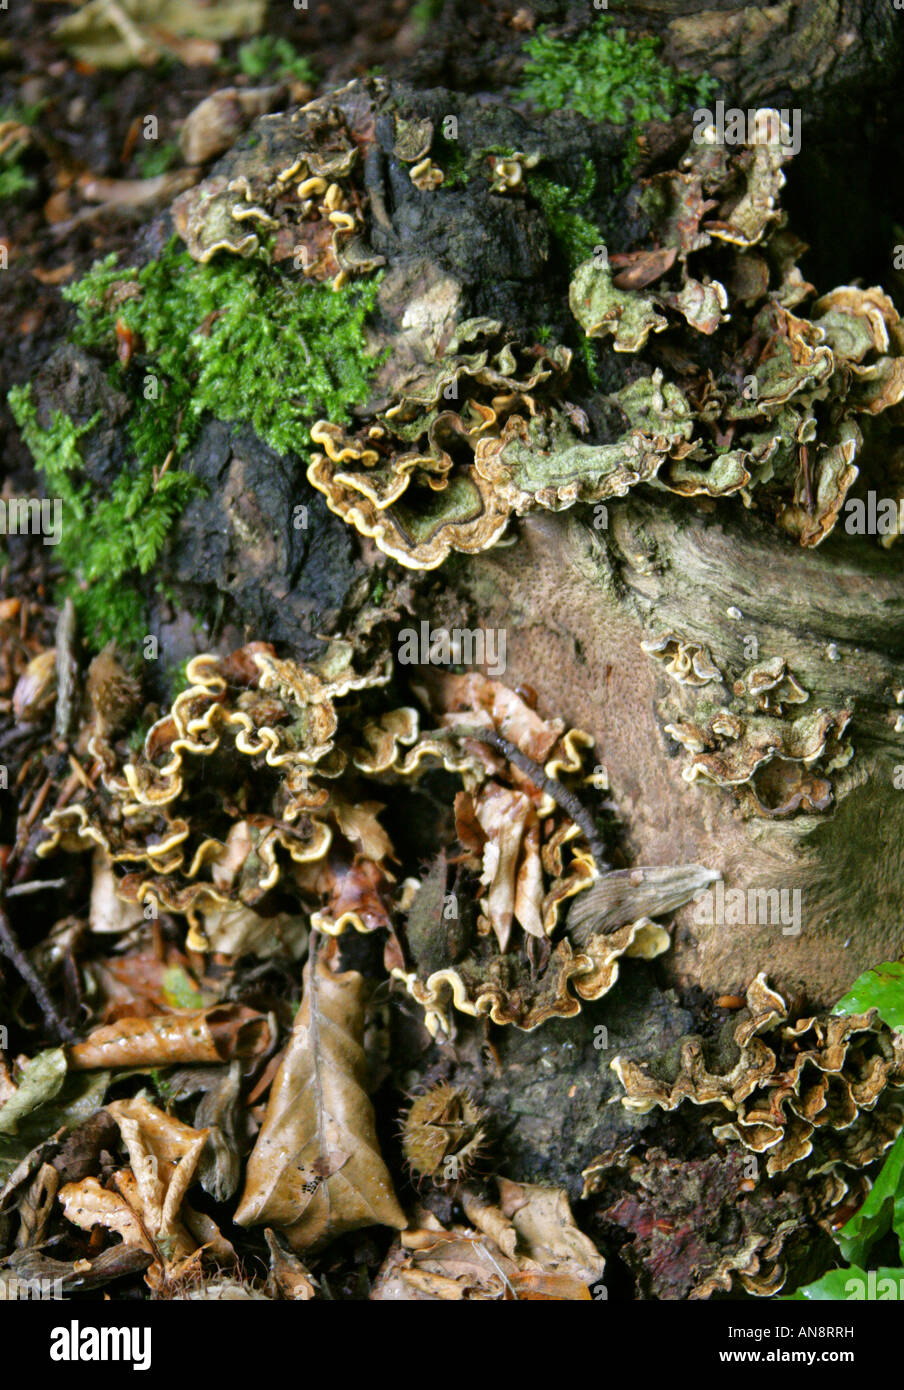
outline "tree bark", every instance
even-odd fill
[[[473,559],[459,570],[463,591],[486,625],[506,628],[509,684],[533,684],[542,706],[592,732],[626,830],[630,863],[697,862],[722,871],[726,888],[800,890],[800,935],[769,925],[701,925],[694,905],[680,911],[671,968],[677,980],[720,993],[736,993],[761,969],[775,985],[818,1005],[832,1002],[861,970],[904,949],[899,893],[904,829],[904,795],[895,787],[895,766],[904,763],[904,660],[904,590],[896,551],[869,552],[841,538],[806,552],[743,513],[707,515],[679,503],[630,498],[610,505],[608,530],[596,531],[575,513],[526,518],[517,544]],[[737,787],[717,785],[703,776],[685,780],[694,758],[665,728],[680,720],[704,723],[720,707],[757,721],[755,702],[732,689],[747,668],[780,655],[810,698],[783,711],[782,725],[813,709],[852,712],[846,731],[855,750],[847,765],[826,772],[832,802],[821,812],[799,807],[784,815],[750,795],[757,779]],[[699,687],[678,684],[641,644],[668,633],[705,648],[722,675]],[[797,767],[778,755],[764,765],[794,779]]]

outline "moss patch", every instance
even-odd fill
[[[86,635],[97,647],[112,639],[136,645],[144,634],[144,600],[134,581],[134,575],[149,573],[177,516],[198,484],[188,475],[175,472],[161,476],[155,485],[151,468],[119,474],[108,497],[94,499],[90,483],[85,477],[78,439],[92,429],[98,417],[79,427],[63,412],[55,412],[49,429],[39,426],[30,385],[9,392],[10,408],[45,482],[46,494],[63,502],[63,526],[57,557],[69,577],[63,591],[72,595]]]
[[[180,453],[195,437],[200,420],[207,411],[221,420],[246,422],[279,453],[306,451],[309,427],[317,417],[345,421],[349,406],[365,396],[375,361],[363,352],[364,323],[374,304],[379,282],[377,277],[333,291],[329,286],[285,280],[260,262],[223,257],[203,265],[192,260],[174,240],[163,256],[140,271],[116,269],[113,257],[101,262],[81,281],[64,292],[80,309],[75,341],[97,352],[116,348],[116,321],[136,338],[136,366],[111,368],[115,386],[128,391],[138,374],[140,390],[130,430],[139,457],[161,464],[171,447]],[[130,281],[140,290],[134,297],[121,299]]]
[[[193,261],[174,239],[161,258],[140,270],[118,268],[111,255],[63,293],[79,310],[73,337],[80,346],[107,359],[110,383],[132,401],[126,428],[135,461],[119,475],[108,495],[98,498],[84,472],[79,440],[96,421],[80,426],[58,412],[49,428],[41,428],[29,387],[10,392],[11,407],[50,494],[63,500],[64,527],[58,553],[87,636],[96,646],[113,639],[132,643],[143,634],[144,601],[136,585],[137,577],[150,574],[177,518],[200,484],[178,466],[208,413],[224,421],[247,423],[279,453],[307,452],[310,426],[320,416],[343,422],[351,405],[364,398],[377,360],[364,351],[364,325],[378,290],[378,277],[339,289],[281,278],[263,263],[222,258],[203,266]],[[128,362],[117,360],[117,345],[129,344]]]
[[[523,45],[528,56],[520,93],[545,110],[572,109],[592,120],[622,124],[669,119],[684,107],[704,105],[716,85],[712,77],[682,73],[661,61],[659,40],[649,37],[630,38],[623,28],[613,29],[608,16],[601,16],[592,27],[577,37],[553,38],[543,27]]]
[[[255,81],[270,77],[296,80],[311,83],[317,81],[317,74],[308,59],[299,53],[288,39],[267,34],[255,37],[242,44],[238,51],[238,66],[244,74]]]
[[[528,188],[542,209],[553,240],[572,272],[584,261],[592,257],[597,246],[604,243],[603,233],[582,211],[593,195],[596,184],[596,175],[591,161],[585,157],[583,164],[583,176],[577,188],[570,188],[543,176],[530,175]]]

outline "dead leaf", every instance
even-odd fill
[[[499,942],[500,951],[506,951],[515,914],[516,894],[516,878],[524,837],[533,808],[528,797],[520,792],[505,788],[494,782],[489,782],[475,797],[476,817],[487,839],[484,845],[482,883],[488,886],[488,915]],[[525,881],[519,901],[522,911],[530,904],[529,887]],[[528,931],[535,928],[535,918],[525,911],[526,921],[521,923]],[[540,936],[544,932],[540,923]]]
[[[109,858],[99,848],[92,858],[92,880],[89,919],[92,931],[100,933],[121,933],[144,921],[143,905],[124,902],[116,893],[116,880]]]
[[[153,1244],[142,1228],[139,1218],[126,1199],[119,1193],[104,1189],[95,1177],[87,1177],[79,1182],[66,1184],[60,1189],[59,1197],[67,1219],[73,1224],[87,1231],[100,1225],[120,1235],[124,1244],[142,1249],[153,1255]]]
[[[54,34],[80,62],[103,68],[122,68],[155,63],[164,52],[186,64],[215,62],[219,54],[218,42],[240,36],[248,36],[259,31],[264,21],[265,0],[217,0],[217,4],[203,5],[191,0],[90,0],[55,26]]]
[[[432,1222],[430,1226],[408,1232],[392,1248],[378,1276],[370,1297],[374,1301],[493,1301],[503,1299],[516,1300],[513,1279],[519,1272],[516,1263],[501,1251],[491,1237],[457,1228],[447,1231]]]
[[[499,1177],[498,1181],[501,1211],[511,1222],[518,1236],[520,1252],[534,1260],[548,1274],[566,1276],[586,1286],[602,1278],[605,1262],[590,1239],[581,1232],[575,1224],[565,1189],[518,1183]]]
[[[472,1193],[466,1191],[461,1194],[462,1206],[469,1221],[485,1234],[491,1237],[502,1251],[510,1258],[514,1258],[517,1242],[517,1234],[512,1224],[499,1208],[486,1203]]]
[[[390,1250],[370,1295],[374,1301],[588,1301],[592,1297],[587,1286],[603,1276],[604,1262],[591,1241],[575,1225],[564,1190],[517,1183],[498,1178],[501,1201],[497,1208],[467,1190],[460,1195],[464,1210],[478,1232],[457,1227],[445,1231],[431,1213],[417,1213],[422,1226],[405,1232]]]
[[[310,1301],[317,1295],[310,1273],[299,1259],[290,1251],[284,1248],[275,1232],[269,1226],[265,1231],[265,1237],[270,1251],[271,1285],[283,1298],[294,1301]]]
[[[247,1165],[246,1184],[235,1219],[239,1225],[270,1224],[284,1229],[293,1248],[302,1252],[330,1237],[373,1223],[403,1228],[407,1225],[379,1150],[372,1109],[366,1090],[367,1064],[362,1046],[367,988],[363,977],[355,970],[333,975],[322,952],[313,967],[310,960],[305,968],[303,998],[283,1060],[272,1085],[264,1122]]]
[[[70,1069],[85,1070],[101,1067],[150,1066],[182,1063],[227,1061],[237,1056],[253,1056],[266,1052],[271,1042],[271,1026],[266,1016],[244,1006],[224,1003],[204,1010],[175,1013],[148,1018],[125,1018],[96,1029],[82,1042],[71,1045],[67,1050]]]
[[[62,1187],[59,1196],[68,1220],[88,1231],[99,1224],[119,1233],[126,1244],[137,1245],[155,1257],[145,1276],[148,1284],[154,1289],[183,1278],[199,1265],[205,1250],[220,1265],[235,1255],[211,1218],[184,1206],[186,1193],[195,1180],[198,1164],[210,1131],[193,1129],[140,1096],[111,1103],[107,1109],[119,1128],[131,1165],[115,1173],[116,1192],[106,1190],[92,1177]]]
[[[639,290],[659,279],[673,264],[677,255],[677,246],[669,246],[661,248],[614,255],[610,257],[610,265],[616,272],[612,278],[612,282],[619,290]]]

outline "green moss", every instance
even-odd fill
[[[416,0],[409,12],[409,18],[415,25],[421,37],[426,35],[432,23],[436,21],[442,14],[444,0]]]
[[[596,175],[591,161],[587,157],[583,161],[583,172],[581,181],[577,188],[570,188],[546,177],[532,174],[529,179],[529,189],[542,209],[554,242],[572,272],[584,261],[592,257],[597,246],[604,243],[603,233],[580,209],[588,203],[595,191]]]
[[[333,291],[329,286],[283,279],[261,264],[226,256],[201,266],[172,242],[163,256],[140,271],[117,271],[109,258],[64,293],[80,308],[76,340],[95,351],[112,350],[118,318],[140,342],[144,389],[158,389],[157,399],[139,404],[129,430],[139,456],[160,463],[172,447],[179,453],[190,444],[205,412],[222,420],[248,422],[264,440],[281,453],[306,451],[310,426],[319,417],[343,422],[349,406],[365,396],[375,361],[363,352],[364,325],[378,291],[377,277]],[[108,309],[114,284],[134,280],[142,293]],[[136,369],[112,368],[116,384],[123,386]]]
[[[36,179],[27,173],[22,164],[21,159],[28,145],[27,138],[10,141],[9,145],[0,155],[0,202],[11,200],[21,193],[32,191],[36,186]],[[0,107],[0,123],[13,122],[23,125],[33,125],[44,103],[39,102],[28,106],[12,106]]]
[[[203,266],[193,261],[174,239],[161,258],[141,270],[117,267],[114,255],[96,264],[86,276],[63,293],[79,310],[73,340],[108,360],[109,381],[133,402],[126,426],[134,461],[115,481],[108,496],[96,498],[84,473],[79,440],[96,422],[79,425],[58,413],[48,429],[39,426],[29,387],[12,390],[9,403],[50,495],[63,500],[63,535],[57,553],[86,632],[97,647],[108,641],[137,642],[143,633],[144,601],[136,581],[151,572],[185,504],[201,489],[197,479],[179,469],[179,461],[196,438],[204,415],[248,424],[279,453],[306,453],[311,425],[319,417],[345,422],[350,405],[364,398],[377,360],[364,352],[364,325],[378,290],[378,278],[339,289],[280,277],[263,264],[224,257]],[[116,361],[117,321],[133,335],[134,351],[128,367]]]
[[[443,170],[444,174],[443,188],[467,186],[475,178],[482,177],[489,183],[495,173],[489,157],[494,156],[495,160],[514,159],[521,153],[510,146],[496,145],[476,147],[468,151],[463,151],[457,140],[448,140],[439,135],[435,144],[433,157]]]
[[[299,54],[288,39],[271,35],[260,35],[242,44],[238,52],[238,65],[245,75],[255,80],[270,76],[293,79],[305,82],[317,81],[316,73],[308,59]]]
[[[85,634],[98,647],[111,640],[137,644],[144,632],[144,599],[130,576],[149,572],[187,498],[199,488],[195,479],[180,473],[164,473],[155,488],[151,469],[146,467],[123,473],[116,480],[108,498],[95,499],[83,468],[79,439],[93,428],[98,416],[78,427],[64,413],[56,412],[48,429],[39,426],[30,386],[11,389],[8,398],[13,416],[44,480],[46,493],[62,502],[63,528],[56,555],[68,577],[62,589],[73,597]]]
[[[27,174],[18,162],[14,160],[5,167],[0,167],[0,201],[6,201],[12,199],[22,192],[30,192],[36,185],[36,180]],[[6,162],[5,155],[2,161]]]
[[[600,16],[593,26],[577,37],[552,38],[543,27],[523,45],[528,56],[520,93],[545,110],[572,109],[593,120],[604,120],[619,124],[668,119],[683,107],[704,105],[716,83],[707,75],[699,77],[678,71],[661,61],[659,40],[649,37],[629,38],[624,28],[612,29],[609,16]]]
[[[147,141],[135,156],[140,178],[152,178],[163,174],[180,161],[181,155],[179,147],[175,142]]]

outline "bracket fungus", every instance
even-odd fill
[[[809,319],[798,308],[814,292],[794,263],[805,247],[788,232],[778,201],[789,153],[778,112],[759,111],[746,143],[729,147],[704,141],[691,146],[676,169],[641,179],[634,197],[648,244],[594,256],[577,266],[570,285],[570,310],[605,366],[607,413],[621,428],[593,423],[567,400],[573,354],[563,346],[518,345],[492,319],[462,320],[451,338],[409,380],[398,380],[386,399],[362,407],[354,430],[321,420],[311,430],[316,452],[307,474],[335,511],[387,554],[414,569],[435,568],[452,551],[476,553],[498,542],[511,516],[619,497],[640,483],[686,496],[739,497],[746,507],[763,510],[804,546],[818,545],[831,531],[860,472],[881,471],[883,430],[873,421],[904,397],[904,332],[892,301],[881,290],[842,286],[814,302]],[[521,163],[514,157],[496,162],[496,192],[521,186]],[[442,195],[430,172],[429,135],[417,128],[423,189]],[[695,353],[694,335],[702,335],[708,346]]]
[[[620,1253],[634,1273],[639,1290],[646,1298],[704,1300],[720,1295],[772,1297],[784,1288],[815,1247],[832,1251],[828,1232],[845,1203],[863,1193],[865,1180],[853,1180],[851,1187],[829,1172],[813,1177],[804,1190],[792,1183],[756,1182],[750,1177],[750,1160],[738,1151],[701,1157],[672,1157],[660,1148],[649,1149],[642,1155],[631,1153],[626,1145],[598,1156],[584,1171],[583,1199],[597,1198],[604,1204],[597,1219],[604,1230],[614,1229],[622,1238]]]
[[[97,726],[88,746],[100,769],[100,788],[85,785],[71,802],[46,816],[40,856],[60,850],[95,852],[98,872],[121,903],[185,917],[191,950],[265,954],[294,940],[293,915],[309,913],[311,929],[331,935],[387,929],[386,965],[423,1009],[429,1031],[452,1030],[448,1007],[530,1030],[553,1016],[569,1017],[613,987],[622,956],[654,957],[669,947],[669,933],[641,912],[624,909],[598,931],[586,913],[577,951],[564,932],[563,908],[599,878],[597,837],[568,784],[597,784],[582,765],[591,741],[584,732],[542,718],[517,694],[489,677],[428,670],[411,687],[419,705],[383,708],[373,695],[393,678],[392,658],[380,644],[357,666],[351,640],[335,639],[319,662],[300,665],[255,642],[226,657],[196,656],[186,666],[187,687],[148,731],[140,754],[123,758],[110,741],[108,725]],[[397,852],[380,818],[379,786],[419,776],[438,767],[460,779],[453,815],[459,850],[453,889],[444,849],[424,882],[410,876],[399,883]],[[399,913],[408,913],[400,941],[394,927]],[[116,917],[107,904],[102,930]],[[135,919],[122,910],[121,930]]]
[[[648,1063],[617,1056],[611,1064],[625,1090],[622,1106],[641,1114],[655,1107],[673,1111],[684,1101],[712,1109],[714,1138],[766,1156],[766,1173],[772,1177],[802,1163],[806,1174],[865,1167],[884,1154],[904,1127],[904,1097],[894,1094],[904,1086],[904,1037],[881,1022],[876,1008],[859,1015],[815,1015],[790,1021],[788,1005],[760,973],[747,989],[745,1009],[725,1025],[722,1035],[710,1044],[696,1034],[684,1038],[666,1055]]]
[[[205,263],[221,251],[248,258],[271,246],[274,262],[290,261],[312,281],[330,281],[336,289],[350,276],[372,270],[384,262],[366,244],[362,192],[354,176],[360,161],[359,145],[364,133],[354,125],[353,107],[344,104],[320,98],[286,116],[264,117],[255,124],[255,143],[240,145],[220,162],[215,173],[181,195],[173,206],[174,224],[194,260]]]

